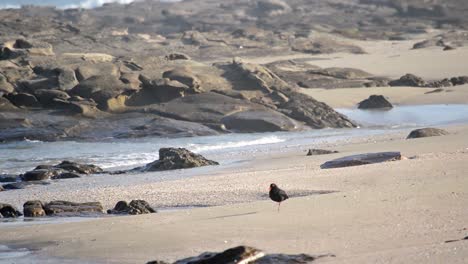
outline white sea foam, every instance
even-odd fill
[[[237,148],[248,146],[261,145],[278,143],[286,141],[278,136],[267,136],[263,137],[257,139],[236,141],[224,142],[216,144],[189,144],[188,149],[194,152],[200,152],[218,150],[226,149]]]
[[[0,9],[5,9],[12,8],[17,9],[24,5],[34,5],[51,6],[55,6],[60,9],[77,8],[92,8],[99,7],[107,3],[112,3],[129,4],[138,0],[70,0],[45,0],[41,1],[33,0],[1,0]],[[160,2],[178,2],[181,0],[160,0]]]
[[[134,0],[85,0],[78,4],[74,4],[66,5],[62,8],[68,9],[66,8],[79,8],[77,7],[84,8],[92,8],[101,6],[107,3],[113,3],[128,4],[132,2],[134,2]]]

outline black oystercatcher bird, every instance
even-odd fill
[[[289,198],[285,191],[279,188],[276,184],[272,183],[270,186],[269,196],[273,201],[278,202],[278,213],[279,211],[281,202]]]

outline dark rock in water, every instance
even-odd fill
[[[2,203],[0,203],[0,218],[16,218],[23,215],[19,212],[16,208],[11,205]]]
[[[29,171],[20,176],[23,181],[37,181],[46,180],[58,175],[58,171],[54,170],[41,169],[37,170]]]
[[[332,254],[318,255],[298,254],[296,255],[280,254],[265,254],[262,250],[247,246],[240,246],[228,249],[220,253],[207,252],[195,257],[191,257],[174,262],[174,264],[209,264],[242,263],[272,264],[283,263],[310,263],[320,258],[327,257],[336,257]],[[146,263],[162,263],[156,261]]]
[[[388,84],[391,86],[401,86],[420,87],[425,87],[427,84],[423,79],[419,77],[412,74],[407,74],[403,76],[400,79],[391,81]]]
[[[0,182],[16,182],[18,178],[18,176],[16,175],[5,174],[1,174],[0,177]]]
[[[196,154],[184,148],[161,148],[159,151],[159,160],[152,162],[141,168],[136,168],[145,171],[154,171],[169,170],[191,168],[210,165],[219,165],[219,163],[215,161],[209,160],[198,154]]]
[[[39,185],[47,185],[51,184],[49,182],[39,181],[30,181],[26,182],[18,182],[6,184],[2,185],[5,190],[9,190],[24,189],[30,186]]]
[[[371,95],[369,98],[362,101],[358,104],[358,108],[361,109],[376,109],[389,108],[393,108],[393,106],[384,96],[380,95]]]
[[[108,210],[107,211],[108,214],[127,214],[134,215],[143,214],[156,213],[157,211],[150,206],[146,201],[142,200],[133,200],[128,204],[124,201],[120,201],[115,205],[114,209]]]
[[[66,173],[62,173],[56,176],[51,177],[51,179],[57,180],[58,179],[65,179],[76,178],[80,178],[80,176],[78,174],[70,172],[64,172]]]
[[[42,217],[46,215],[45,210],[44,212],[43,203],[40,201],[36,200],[34,201],[27,201],[23,206],[23,212],[25,217]]]
[[[67,171],[70,172],[82,174],[90,174],[103,172],[103,169],[95,165],[89,164],[81,164],[73,162],[67,161],[63,161],[59,164],[54,166],[54,168],[62,169]]]
[[[439,136],[446,135],[450,134],[446,131],[442,129],[434,128],[420,128],[422,129],[418,129],[411,131],[412,132],[408,135],[407,139],[418,138],[426,137]]]
[[[459,85],[467,84],[468,82],[468,76],[460,76],[458,77],[454,77],[450,79],[450,80],[454,86]]]
[[[37,107],[39,106],[39,102],[37,101],[36,97],[30,94],[26,93],[19,93],[15,94],[7,94],[5,97],[13,104],[18,107]]]
[[[238,132],[266,132],[285,131],[289,131],[293,130],[298,127],[297,122],[282,114],[272,110],[268,110],[262,111],[258,110],[256,111],[245,111],[232,114],[225,117],[221,119],[222,124],[226,127],[226,129]]]
[[[165,56],[166,61],[167,60],[188,60],[192,59],[187,55],[182,53],[172,53]]]
[[[329,154],[338,153],[338,151],[334,151],[321,149],[309,149],[307,155],[307,156],[320,155],[324,155]]]
[[[323,163],[320,167],[323,169],[346,167],[364,165],[385,162],[390,161],[401,160],[402,157],[400,152],[381,152],[377,153],[370,153],[347,156],[329,161]]]
[[[52,201],[45,204],[44,209],[48,217],[49,216],[76,216],[92,214],[102,214],[103,210],[102,204],[98,202],[78,203],[71,202],[65,201]]]

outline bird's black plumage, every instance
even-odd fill
[[[269,197],[274,201],[280,203],[285,200],[289,198],[285,191],[279,188],[276,184],[272,183],[270,186]]]

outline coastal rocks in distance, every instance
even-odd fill
[[[116,204],[114,208],[106,211],[109,214],[125,214],[134,215],[143,214],[156,213],[157,211],[150,206],[146,201],[142,200],[132,200],[129,204],[125,201],[120,201]]]
[[[417,129],[410,132],[410,133],[407,137],[407,139],[411,139],[418,138],[426,137],[439,136],[447,135],[449,134],[446,130],[435,128],[420,128],[422,129]]]
[[[94,214],[103,214],[103,206],[98,202],[77,203],[66,201],[51,201],[51,202],[44,204],[43,208],[47,216],[76,216]]]
[[[422,78],[415,75],[411,74],[408,73],[401,77],[397,80],[390,81],[388,84],[391,86],[401,86],[420,87],[424,87],[428,84]]]
[[[74,162],[67,161],[63,161],[59,164],[54,166],[54,168],[65,170],[69,172],[83,174],[90,174],[99,173],[103,172],[103,169],[95,165],[91,164],[82,164]]]
[[[309,149],[306,156],[323,155],[330,154],[339,153],[338,151],[334,151],[322,149]]]
[[[389,161],[402,160],[401,152],[380,152],[378,153],[370,153],[362,154],[347,156],[329,161],[325,162],[320,166],[322,169],[326,169],[346,167],[364,165],[385,162]]]
[[[384,96],[380,95],[371,95],[369,98],[362,101],[358,104],[358,108],[361,109],[386,109],[393,108],[393,106]]]
[[[295,255],[279,254],[267,254],[261,250],[248,246],[239,246],[230,248],[220,253],[206,252],[198,256],[178,260],[173,264],[205,264],[228,263],[254,263],[263,264],[286,263],[310,263],[320,258],[327,257],[334,257],[333,254],[316,255],[300,254]],[[151,261],[146,264],[152,264],[165,263],[160,261]]]
[[[23,215],[22,214],[22,213],[16,209],[16,208],[9,204],[0,203],[0,218],[16,218]]]
[[[41,217],[46,215],[45,211],[43,207],[43,203],[40,201],[36,200],[34,201],[27,201],[23,206],[23,213],[25,217]]]
[[[136,170],[149,171],[156,171],[169,170],[191,168],[212,165],[219,165],[219,163],[215,161],[209,160],[202,156],[203,155],[196,154],[184,148],[161,148],[159,151],[159,159],[142,167],[134,169]]]

